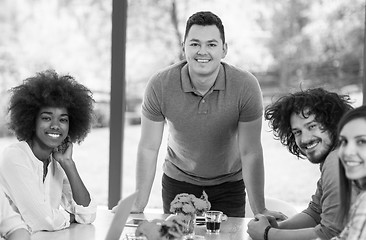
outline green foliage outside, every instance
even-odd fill
[[[273,1],[269,0],[233,0],[229,2],[222,0],[184,0],[129,0],[128,5],[126,60],[126,83],[127,105],[131,110],[139,107],[129,105],[133,103],[139,104],[146,82],[153,73],[181,59],[180,44],[183,38],[185,21],[192,13],[202,10],[209,10],[218,14],[224,22],[229,51],[225,61],[254,73],[259,79],[265,98],[270,98],[275,94],[294,89],[322,86],[330,90],[340,91],[343,87],[352,84],[360,89],[364,72],[363,62],[365,4],[364,0],[318,0],[314,1],[300,0]],[[52,68],[61,73],[68,73],[97,93],[103,93],[104,99],[99,99],[100,94],[96,94],[96,111],[99,121],[96,126],[101,127],[108,126],[109,116],[109,106],[105,99],[110,92],[111,28],[112,0],[79,0],[2,0],[0,10],[0,103],[4,109],[6,90],[20,83],[23,79],[47,68]],[[5,111],[0,112],[0,132],[4,132]]]

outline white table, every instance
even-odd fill
[[[108,210],[102,209],[98,209],[97,216],[94,223],[89,225],[77,224],[73,224],[68,228],[63,230],[52,232],[38,232],[32,235],[32,240],[104,240],[105,238],[114,214]],[[199,237],[196,239],[219,240],[249,240],[251,239],[246,232],[248,223],[251,218],[239,218],[229,217],[228,220],[222,223],[219,234],[212,234],[206,233],[206,229],[204,225],[195,227],[195,232]],[[168,215],[152,213],[145,213],[143,214],[131,214],[128,218],[144,218],[149,220],[158,219],[165,219]],[[137,228],[131,227],[125,227],[121,238],[122,240],[127,233],[134,233]]]

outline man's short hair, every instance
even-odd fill
[[[194,14],[187,20],[184,38],[184,42],[185,41],[191,27],[194,25],[206,26],[213,25],[217,26],[220,32],[220,35],[224,45],[225,41],[225,36],[224,27],[221,20],[218,16],[213,13],[209,11],[201,11]]]

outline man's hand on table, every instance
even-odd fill
[[[281,212],[273,211],[266,209],[260,214],[267,216],[273,216],[276,221],[283,221],[289,218],[284,214]]]
[[[247,229],[247,233],[254,239],[263,239],[264,233],[265,230],[267,226],[271,226],[275,228],[279,227],[278,226],[276,219],[272,216],[266,216],[262,214],[257,214],[248,224]]]

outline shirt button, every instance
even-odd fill
[[[205,100],[203,98],[202,103],[205,103]]]

